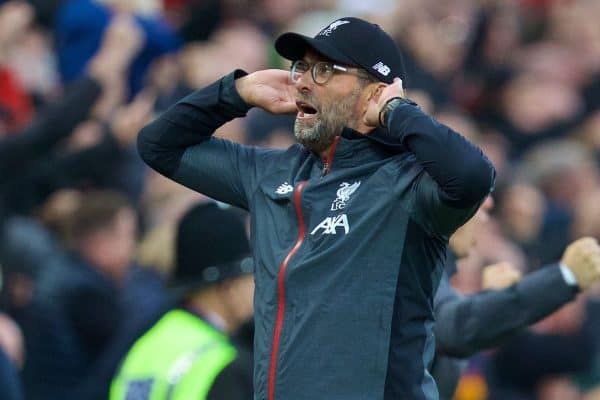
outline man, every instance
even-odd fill
[[[165,312],[152,327],[134,343],[124,360],[122,365],[111,386],[110,400],[140,399],[165,400],[191,399],[224,400],[249,400],[253,398],[252,381],[252,357],[237,349],[227,338],[253,315],[252,299],[254,287],[249,245],[242,220],[231,210],[223,210],[213,203],[195,206],[183,218],[178,228],[176,243],[176,266],[172,280],[172,288],[181,299],[178,305]]]
[[[122,322],[121,289],[131,265],[135,249],[137,230],[137,219],[135,211],[127,199],[119,193],[110,191],[91,191],[82,195],[72,212],[65,216],[65,237],[70,251],[68,255],[57,253],[60,262],[43,271],[33,300],[32,309],[24,327],[28,357],[23,374],[26,397],[33,399],[76,399],[74,391],[92,370],[92,366],[100,357]]]
[[[137,142],[143,159],[161,173],[193,189],[251,212],[256,285],[255,320],[255,399],[438,399],[435,384],[427,369],[434,354],[432,299],[443,268],[448,237],[474,213],[494,184],[494,169],[480,151],[458,134],[424,114],[415,104],[403,99],[401,56],[391,37],[377,26],[356,18],[345,18],[335,21],[312,38],[289,32],[276,39],[277,52],[294,62],[290,73],[278,70],[258,71],[248,75],[240,69],[182,100],[142,131]],[[295,134],[300,144],[283,151],[248,147],[211,137],[215,129],[233,118],[244,116],[253,105],[274,113],[296,113]]]
[[[436,356],[432,371],[438,385],[441,400],[452,398],[465,363],[459,359],[468,357],[479,351],[498,345],[523,329],[556,311],[561,307],[574,299],[578,291],[585,290],[600,279],[600,247],[594,238],[583,238],[573,242],[566,249],[560,262],[540,269],[522,278],[509,269],[490,267],[498,279],[507,283],[514,279],[515,284],[505,284],[506,288],[501,290],[488,290],[468,296],[461,296],[450,285],[449,278],[455,271],[454,257],[462,258],[469,255],[476,243],[476,229],[488,220],[488,213],[493,205],[491,197],[487,198],[474,217],[459,229],[450,239],[450,249],[452,253],[434,300],[436,319],[435,331],[436,343]]]

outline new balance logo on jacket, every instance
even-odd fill
[[[287,182],[282,183],[277,189],[275,193],[278,194],[283,195],[291,192],[295,189]]]

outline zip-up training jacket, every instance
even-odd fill
[[[442,274],[449,235],[470,218],[493,187],[495,171],[481,151],[455,132],[424,114],[417,106],[403,103],[390,112],[386,129],[378,129],[366,136],[347,128],[336,139],[325,161],[298,143],[285,150],[250,147],[210,136],[219,126],[234,118],[244,116],[250,108],[235,90],[235,80],[246,73],[238,70],[213,84],[186,97],[141,131],[138,142],[141,157],[158,172],[212,198],[249,210],[252,218],[252,238],[255,266],[255,400],[319,400],[438,399],[436,385],[428,370],[434,354],[432,299]]]

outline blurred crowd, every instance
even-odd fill
[[[491,218],[478,229],[475,251],[459,262],[452,284],[464,294],[482,290],[486,265],[505,261],[525,274],[558,260],[568,243],[582,236],[600,236],[600,2],[591,0],[0,0],[0,379],[13,384],[0,387],[0,399],[22,390],[26,399],[90,399],[106,390],[115,366],[124,354],[123,341],[170,302],[165,283],[175,263],[174,242],[177,221],[194,204],[208,200],[148,170],[136,154],[135,141],[138,131],[157,114],[194,89],[205,86],[234,69],[288,68],[273,50],[273,37],[289,29],[312,35],[335,18],[352,15],[365,17],[392,33],[403,52],[408,95],[430,114],[480,145],[499,171]],[[473,357],[454,397],[458,400],[500,399],[600,400],[600,292],[597,288],[494,350]],[[294,143],[293,116],[276,116],[252,109],[248,118],[231,121],[216,134],[241,143],[282,148]]]

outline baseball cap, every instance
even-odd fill
[[[184,295],[194,290],[253,272],[253,262],[249,243],[243,222],[240,216],[231,208],[223,208],[213,202],[199,204],[191,208],[182,218],[177,229],[175,248],[176,252],[176,263],[174,271],[169,283],[169,288],[174,294]]]
[[[402,58],[399,48],[391,37],[377,25],[355,17],[345,17],[334,21],[324,28],[315,36],[311,37],[291,32],[285,33],[278,37],[275,43],[275,48],[281,56],[292,61],[300,60],[308,49],[312,49],[334,61],[350,66],[362,68],[378,80],[390,84],[396,76],[405,80],[405,72],[403,66]]]

